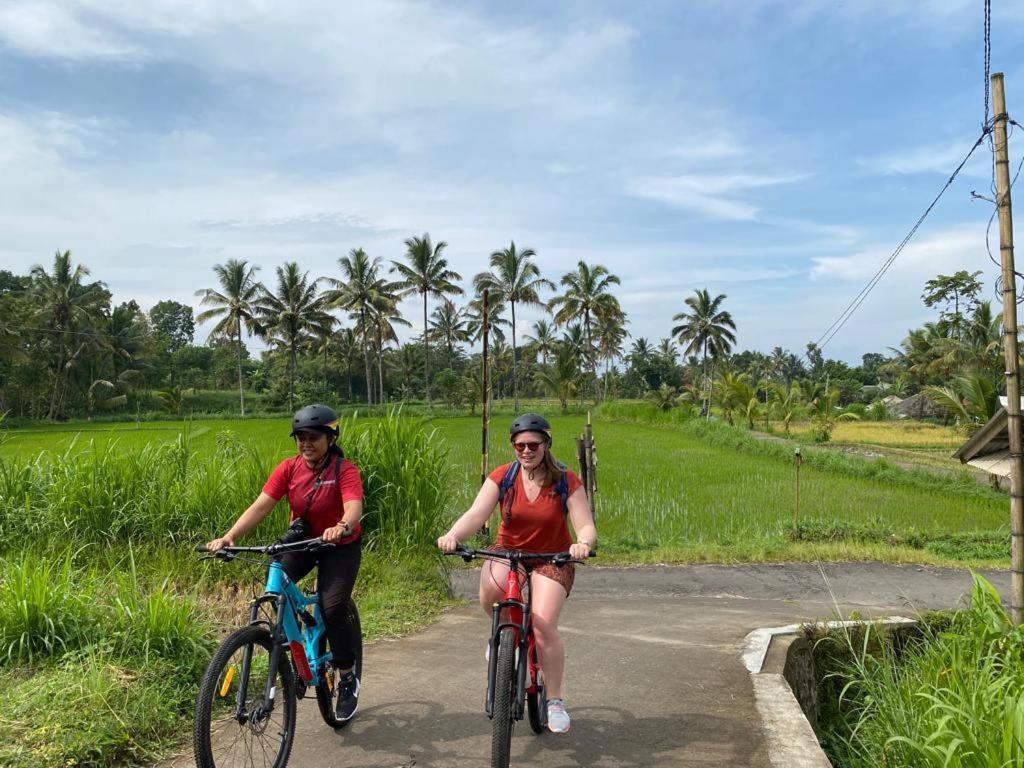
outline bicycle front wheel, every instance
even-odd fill
[[[233,633],[221,644],[204,673],[196,703],[193,743],[197,768],[241,768],[246,765],[264,768],[285,768],[292,748],[295,726],[296,704],[293,673],[286,654],[282,652],[276,671],[269,668],[273,638],[265,627],[248,626]],[[264,702],[268,679],[272,680],[270,707]]]
[[[513,727],[516,678],[515,674],[516,646],[516,631],[510,627],[506,627],[501,630],[497,652],[492,724],[492,751],[491,764],[492,768],[509,768],[511,739]]]

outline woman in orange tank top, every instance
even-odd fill
[[[519,466],[512,484],[503,500],[496,548],[538,553],[570,552],[573,558],[582,559],[588,556],[596,545],[596,528],[585,491],[578,476],[558,464],[551,453],[551,426],[543,416],[527,412],[511,424],[510,438]],[[569,717],[563,702],[564,646],[558,630],[559,615],[571,590],[575,567],[570,563],[560,568],[549,563],[530,569],[530,585],[532,596],[532,621],[543,668],[548,702],[548,723],[551,731],[562,732],[569,730]],[[499,500],[501,484],[511,465],[505,464],[494,469],[485,481],[472,505],[438,541],[439,548],[446,552],[454,551],[459,542],[470,537],[486,523]],[[492,603],[502,600],[508,565],[488,560],[481,569],[479,596],[484,613],[490,618]],[[574,544],[570,532],[569,522],[577,536]]]

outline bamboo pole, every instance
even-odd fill
[[[1002,272],[1004,354],[1006,366],[1006,379],[1008,430],[1011,462],[1010,489],[1011,556],[1011,619],[1017,625],[1024,623],[1024,456],[1022,452],[1021,415],[1019,368],[1019,351],[1017,335],[1017,302],[1013,247],[1013,237],[1006,108],[1003,73],[994,73],[991,77],[994,114],[994,143],[996,186],[996,205],[999,222],[1001,268]]]
[[[486,480],[489,460],[488,451],[489,411],[489,379],[488,356],[488,335],[489,331],[488,322],[488,291],[486,288],[483,292],[482,333],[483,354],[482,359],[482,406],[481,410],[482,416],[481,470],[480,481],[481,487]],[[485,522],[481,532],[485,537],[489,536],[489,523]]]
[[[592,514],[595,508],[594,492],[596,487],[594,446],[591,411],[588,411],[584,442],[586,454],[587,475],[586,480],[586,491]]]

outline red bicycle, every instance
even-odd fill
[[[508,561],[509,567],[503,599],[493,605],[492,624],[488,658],[487,692],[485,710],[492,723],[492,768],[508,768],[512,730],[515,721],[522,719],[525,709],[532,730],[537,734],[543,733],[547,724],[546,698],[542,670],[531,620],[531,601],[528,580],[525,576],[524,561],[531,563],[550,562],[559,567],[574,561],[568,552],[552,553],[533,553],[493,550],[474,550],[460,545],[451,555],[462,557],[465,562],[478,558]]]

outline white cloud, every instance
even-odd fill
[[[885,175],[896,175],[926,173],[937,173],[948,177],[965,157],[971,148],[969,144],[961,141],[951,143],[923,146],[870,157],[859,160],[858,164],[870,173]],[[991,154],[985,143],[976,149],[961,173],[978,177],[991,177]]]
[[[660,201],[678,208],[689,210],[714,219],[737,220],[755,220],[758,216],[759,208],[753,204],[727,198],[726,194],[797,182],[806,176],[777,176],[736,173],[719,175],[695,174],[660,177],[649,176],[636,178],[629,182],[627,192],[633,196]]]
[[[80,18],[79,11],[65,4],[44,1],[16,2],[0,6],[0,40],[8,46],[27,55],[76,61],[92,59],[128,61],[141,58],[142,50],[107,30],[103,30]]]
[[[985,256],[985,229],[983,224],[965,224],[923,236],[907,245],[888,271],[882,281],[900,281],[908,278],[920,279],[920,284],[937,274],[966,269],[987,269],[990,263]],[[846,256],[814,258],[809,277],[815,280],[868,281],[891,255],[895,246],[874,246]]]

